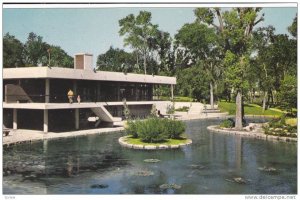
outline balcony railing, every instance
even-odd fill
[[[66,95],[52,95],[32,94],[30,95],[3,95],[6,97],[4,101],[7,103],[46,103],[47,99],[49,103],[68,103],[69,101],[68,96]],[[151,97],[145,95],[136,97],[134,96],[126,97],[121,97],[107,96],[85,95],[80,95],[80,102],[117,102],[121,101],[125,98],[127,102],[128,101],[153,101],[152,97],[150,98]],[[73,102],[78,102],[77,99],[78,95],[74,95],[73,98]],[[9,99],[14,99],[12,100],[7,100]]]

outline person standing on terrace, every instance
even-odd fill
[[[74,94],[72,90],[70,88],[67,94],[69,100],[70,101],[68,102],[72,104],[73,102],[73,98]]]

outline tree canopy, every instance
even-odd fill
[[[61,47],[53,45],[47,44],[49,43],[44,42],[42,36],[39,36],[32,32],[28,36],[27,40],[24,44],[17,39],[13,36],[8,33],[3,37],[3,68],[16,67],[33,67],[41,65],[42,66],[46,66],[50,64],[50,66],[66,67],[70,68],[73,67],[73,58],[66,53]],[[50,57],[50,63],[48,62]]]

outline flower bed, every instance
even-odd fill
[[[292,126],[286,123],[286,120],[284,116],[278,119],[274,119],[272,120],[267,124],[263,127],[265,134],[268,135],[280,136],[289,137],[297,137],[297,126]]]

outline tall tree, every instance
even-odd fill
[[[121,36],[125,36],[124,41],[126,46],[130,45],[129,46],[143,55],[143,60],[144,72],[146,75],[147,71],[147,62],[149,55],[151,51],[150,44],[152,39],[157,35],[158,29],[158,25],[155,25],[151,23],[151,13],[146,11],[140,11],[139,15],[135,16],[131,14],[120,20],[119,21],[120,30],[119,33]]]
[[[292,23],[288,28],[289,33],[294,37],[297,38],[297,16],[296,14],[295,18],[294,18]]]
[[[17,39],[13,36],[8,33],[7,32],[3,38],[3,66],[4,68],[13,67],[23,67],[24,65],[24,57],[23,59],[24,53],[24,45]]]
[[[211,26],[215,27],[220,36],[224,40],[223,46],[223,50],[225,54],[225,60],[224,64],[227,66],[226,70],[226,74],[228,78],[228,82],[235,88],[236,92],[236,118],[235,129],[242,129],[243,125],[242,121],[243,117],[243,91],[245,84],[245,74],[246,70],[249,66],[249,62],[251,53],[251,44],[252,34],[254,27],[260,22],[264,20],[263,15],[259,17],[258,15],[261,9],[262,8],[234,8],[228,11],[222,12],[220,8],[199,8],[194,11],[198,20]],[[217,21],[218,25],[214,23]]]
[[[218,46],[218,38],[213,28],[209,28],[207,24],[195,22],[190,24],[185,24],[178,32],[175,36],[176,42],[178,44],[182,47],[189,52],[189,56],[190,62],[194,63],[201,62],[204,67],[207,76],[210,81],[210,93],[211,107],[214,108],[214,89],[216,84],[216,80],[219,78],[220,72],[221,58],[221,53]]]
[[[27,40],[25,44],[25,61],[28,66],[38,66],[36,65],[41,64],[44,66],[48,64],[48,56],[47,49],[49,49],[49,45],[44,42],[42,37],[35,34],[36,33],[30,32]]]
[[[128,72],[138,72],[139,68],[136,68],[136,61],[134,53],[130,53],[126,52],[122,49],[114,48],[111,46],[109,50],[103,54],[100,54],[97,59],[97,70],[110,71],[123,72],[124,70]]]
[[[160,72],[158,71],[168,72],[172,71],[174,68],[174,54],[172,50],[172,39],[169,33],[167,32],[162,31],[158,30],[155,37],[154,36],[152,40],[150,40],[150,45],[151,49],[155,50],[158,56],[158,58],[156,59],[159,64],[159,68],[156,73]]]
[[[69,56],[65,51],[58,46],[50,45],[47,50],[50,61],[50,66],[55,66],[59,67],[72,68],[74,67],[74,61],[73,57]],[[48,61],[49,63],[49,60]]]

